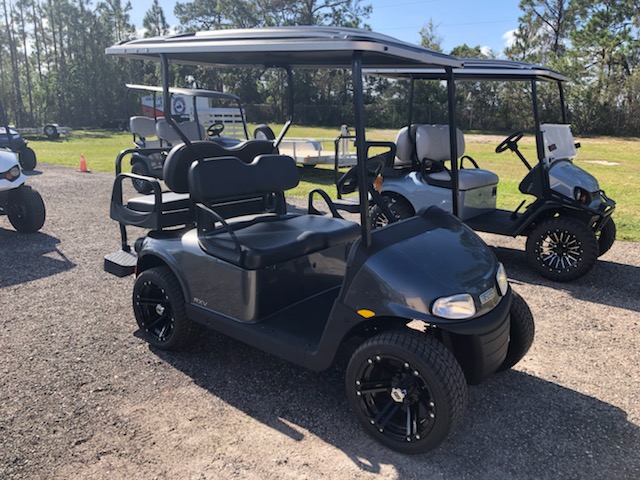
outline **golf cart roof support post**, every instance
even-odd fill
[[[168,112],[165,111],[165,119],[167,122],[184,143],[189,147],[191,147],[191,143],[184,133],[178,128],[171,114],[170,99],[171,101],[169,83],[169,63],[167,55],[160,53],[159,55],[161,63],[162,77],[163,101],[164,109],[169,108]],[[193,150],[195,154],[195,149],[193,149]]]
[[[537,92],[537,82],[535,78],[531,78],[531,89],[532,101],[534,120],[537,156],[539,164],[544,167],[544,141],[542,136],[540,116]],[[539,173],[541,176],[543,187],[544,185],[543,191],[547,192],[550,191],[548,175],[546,173],[546,169],[541,167]]]
[[[155,121],[157,121],[157,107],[156,109],[157,101],[157,96],[156,92],[153,92],[153,116]]]
[[[455,83],[452,67],[445,67],[447,81],[448,103],[448,112],[450,145],[452,188],[452,212],[454,216],[459,217],[459,191],[458,168],[457,133],[455,114]]]
[[[2,102],[0,102],[0,127],[4,127],[6,132],[8,141],[9,149],[14,150],[12,142],[13,140],[11,132],[9,128],[9,124],[7,115]]]
[[[563,86],[561,81],[558,81],[557,83],[559,91],[560,103],[562,117],[562,121],[563,125],[568,123],[566,106]]]
[[[284,67],[287,74],[288,92],[288,108],[289,118],[285,124],[282,130],[278,136],[274,145],[277,149],[284,138],[290,127],[293,122],[294,116],[294,83],[293,74],[291,68],[288,66]]]
[[[192,99],[193,106],[194,120],[195,120],[198,127],[198,136],[199,140],[203,140],[202,133],[200,127],[199,117],[197,107],[197,97],[193,96]]]
[[[352,58],[352,78],[354,97],[355,137],[357,157],[358,183],[362,240],[366,248],[370,247],[372,242],[371,235],[371,224],[369,216],[369,208],[368,193],[369,191],[367,165],[366,166],[367,157],[365,132],[364,123],[364,112],[362,60],[362,51],[354,51]]]
[[[241,101],[238,98],[237,103],[237,104],[240,114],[243,126],[244,133],[245,135],[245,139],[249,140],[249,133],[247,127],[246,119]]]
[[[411,130],[413,114],[414,86],[415,88],[415,77],[411,74],[409,84],[409,97],[408,118],[408,122],[407,124],[409,141],[411,142],[412,150],[415,153],[410,157],[414,168],[418,167],[419,162],[417,158],[416,151],[416,138],[411,134]]]

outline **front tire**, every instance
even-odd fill
[[[41,229],[44,224],[46,216],[45,206],[41,195],[35,190],[28,186],[24,185],[10,192],[8,209],[8,217],[10,222],[17,231],[21,233],[34,233]]]
[[[541,222],[533,230],[528,237],[526,244],[527,257],[533,268],[543,276],[554,281],[565,282],[571,281],[583,276],[593,267],[597,258],[598,242],[594,233],[586,224],[574,218],[559,216]]]
[[[613,218],[609,218],[609,219],[602,229],[597,235],[598,241],[598,257],[603,255],[609,251],[615,241],[616,237],[617,229]]]
[[[174,350],[182,348],[192,343],[196,330],[196,326],[186,315],[184,295],[177,279],[167,266],[151,268],[142,272],[136,279],[133,291],[133,310],[139,328],[144,332],[146,340],[153,346],[163,350]]]
[[[19,162],[23,170],[27,171],[31,171],[35,169],[37,162],[36,155],[33,149],[26,147],[18,153]]]
[[[535,325],[532,313],[526,301],[518,294],[512,290],[512,302],[510,310],[510,337],[507,355],[504,361],[498,369],[498,372],[508,370],[517,364],[526,354],[529,350],[534,340],[535,332]]]
[[[450,435],[461,419],[467,403],[467,385],[462,369],[451,352],[435,338],[401,331],[381,333],[368,340],[355,351],[348,365],[346,373],[346,392],[351,408],[367,433],[384,445],[399,452],[410,454],[423,453],[436,447]]]

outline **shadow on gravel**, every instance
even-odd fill
[[[38,170],[24,171],[23,169],[23,173],[27,176],[37,176],[42,175],[43,172]]]
[[[23,234],[0,227],[0,242],[3,258],[0,273],[0,287],[15,285],[54,275],[72,269],[76,264],[72,262],[58,249],[59,239],[43,233]]]
[[[470,388],[470,406],[456,434],[435,451],[417,456],[405,456],[386,449],[365,434],[349,410],[344,391],[344,369],[340,365],[319,373],[305,370],[208,330],[202,336],[204,340],[191,351],[175,353],[154,351],[157,356],[193,379],[196,384],[235,408],[294,440],[301,441],[310,433],[341,450],[364,472],[379,473],[384,465],[391,465],[402,479],[415,478],[637,478],[640,474],[640,458],[637,454],[640,437],[640,427],[628,422],[626,413],[617,407],[550,382],[514,370],[496,375],[480,386]]]
[[[637,293],[640,268],[636,266],[623,264],[600,259],[596,263],[592,270],[583,277],[571,282],[566,283],[554,282],[544,278],[534,272],[527,262],[524,251],[501,247],[492,247],[500,261],[504,263],[510,278],[517,281],[534,285],[542,285],[569,293],[575,298],[614,307],[636,311],[640,311],[640,302]]]

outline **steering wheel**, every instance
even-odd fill
[[[216,122],[208,127],[207,130],[207,135],[210,136],[220,136],[220,135],[224,129],[224,124],[219,122]]]
[[[358,166],[356,165],[347,171],[338,181],[336,185],[338,190],[342,194],[346,194],[353,193],[358,187]],[[367,160],[367,170],[369,178],[373,180],[382,170],[386,163],[386,160],[384,156],[374,156]]]
[[[524,133],[523,131],[516,131],[508,136],[505,140],[500,143],[495,149],[496,153],[502,153],[508,149],[516,152],[517,146],[517,142],[523,137]]]

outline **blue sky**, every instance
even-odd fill
[[[362,4],[370,4],[374,11],[367,21],[374,31],[392,36],[411,43],[419,43],[419,30],[432,19],[441,37],[444,51],[448,52],[454,47],[465,43],[470,46],[489,47],[499,54],[504,49],[509,33],[517,27],[520,13],[518,0],[493,0],[489,1],[473,0],[362,0]],[[142,18],[151,5],[151,1],[138,1],[133,2],[132,20],[138,27],[142,27]],[[176,20],[172,13],[176,0],[159,0],[170,24],[175,26]]]

